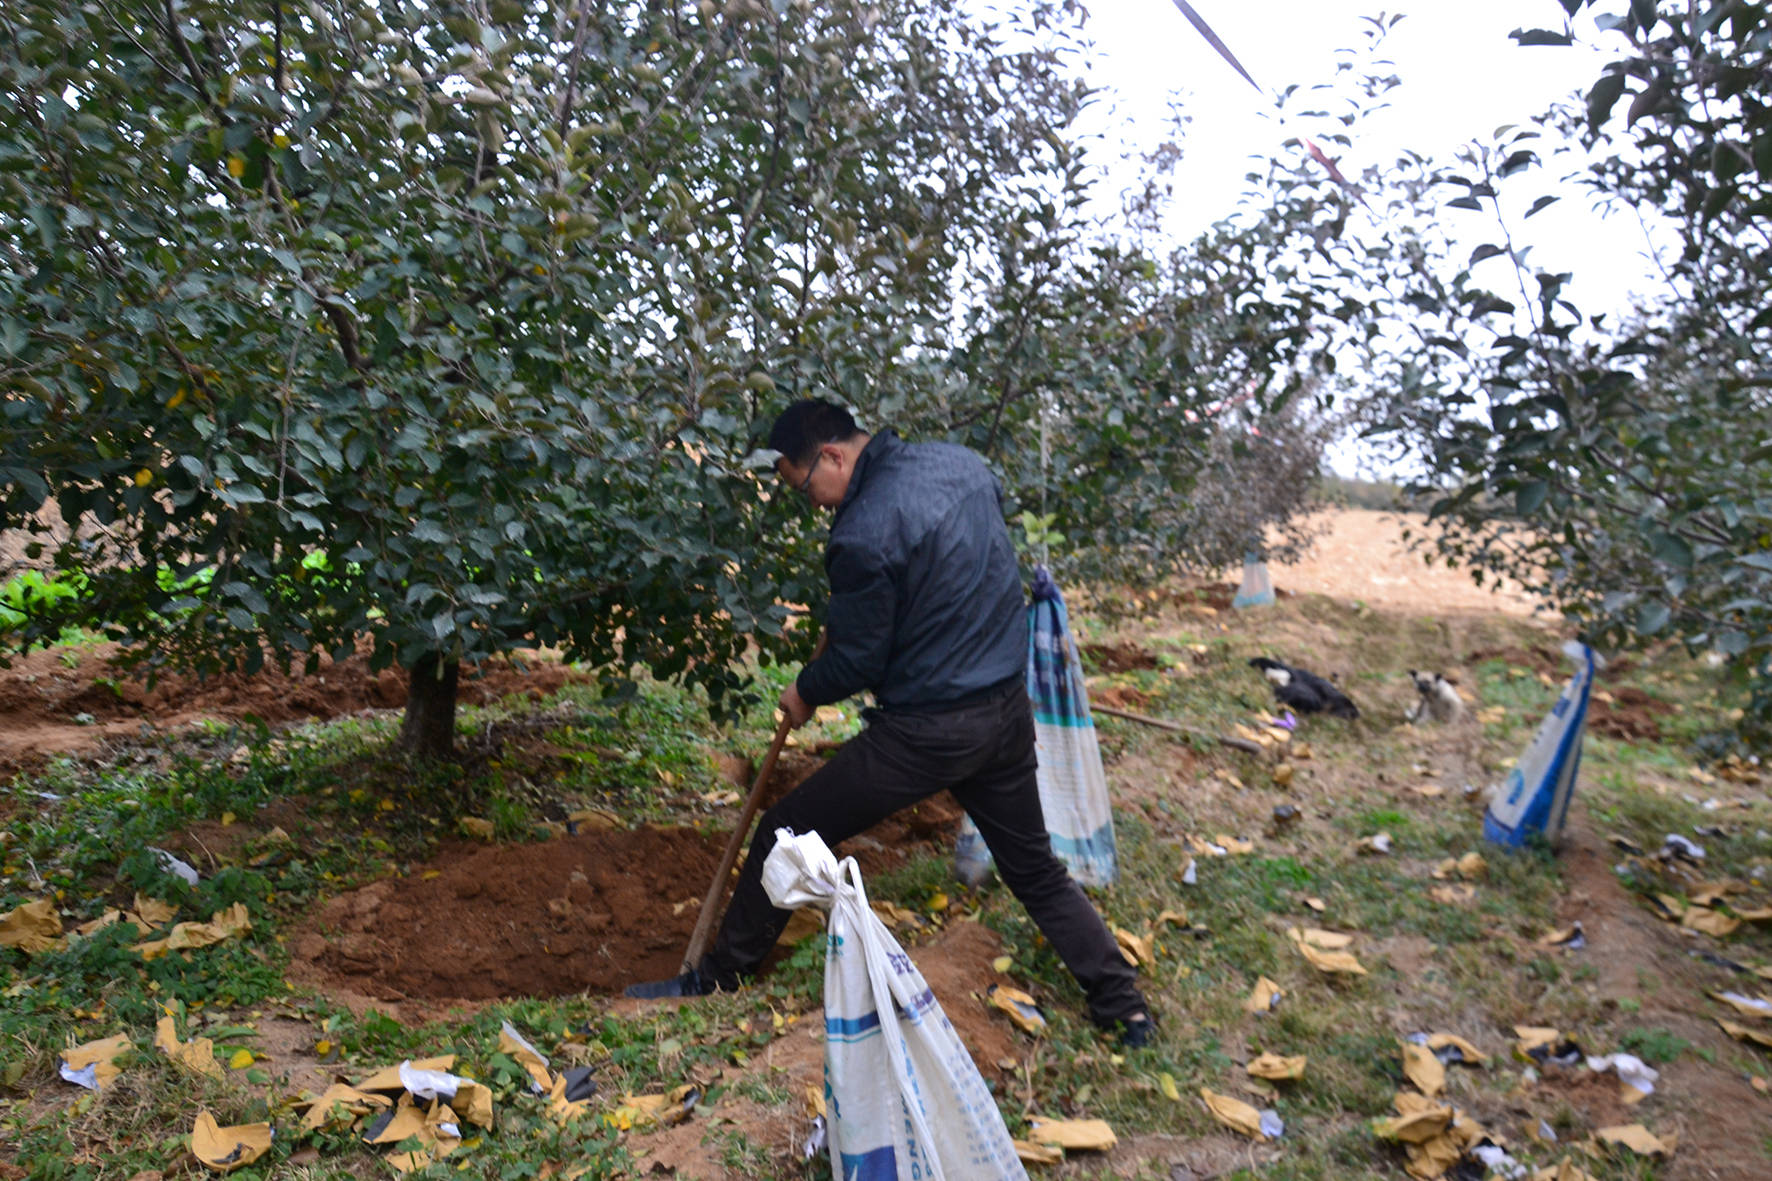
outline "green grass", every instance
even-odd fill
[[[592,1177],[624,1176],[644,1138],[591,1119],[561,1129],[542,1114],[516,1064],[495,1049],[502,1020],[594,1066],[605,1097],[711,1079],[698,1116],[710,1153],[744,1177],[829,1177],[827,1164],[790,1161],[721,1113],[800,1103],[765,1062],[774,1015],[814,1011],[822,999],[823,943],[808,938],[751,989],[674,1010],[622,1017],[596,997],[527,998],[416,1026],[288,986],[282,933],[327,897],[388,873],[410,873],[464,815],[490,819],[499,841],[528,842],[563,809],[588,805],[618,812],[627,823],[722,824],[730,818],[705,797],[731,788],[714,761],[721,753],[754,757],[769,741],[774,698],[793,670],[760,669],[757,704],[721,728],[698,694],[646,682],[622,698],[575,686],[544,702],[514,701],[460,712],[461,764],[416,768],[388,749],[392,721],[353,719],[274,734],[241,726],[188,734],[139,767],[60,763],[0,790],[9,838],[0,849],[0,911],[50,892],[76,921],[137,889],[176,901],[187,918],[243,901],[254,920],[248,937],[144,964],[121,926],[34,958],[0,950],[0,1159],[39,1177],[103,1178],[174,1167],[195,1107],[293,1129],[286,1094],[239,1071],[214,1084],[176,1073],[148,1048],[155,1018],[171,1004],[191,1035],[213,1030],[224,1048],[253,1045],[250,1013],[275,1012],[305,1022],[334,1048],[339,1073],[447,1051],[494,1089],[500,1123],[434,1172],[533,1177],[544,1162],[590,1166]],[[1041,1000],[1050,1028],[1039,1042],[1014,1035],[1025,1068],[998,1092],[1012,1132],[1033,1114],[1107,1118],[1121,1136],[1223,1137],[1196,1099],[1200,1087],[1245,1096],[1241,1064],[1262,1051],[1308,1057],[1307,1075],[1267,1098],[1292,1128],[1274,1164],[1232,1175],[1297,1178],[1401,1177],[1401,1154],[1370,1134],[1402,1083],[1398,1039],[1418,1030],[1462,1033],[1495,1055],[1484,1069],[1453,1069],[1449,1092],[1538,1165],[1558,1158],[1525,1142],[1509,1101],[1523,1076],[1506,1049],[1515,1022],[1579,1030],[1590,1053],[1624,1049],[1655,1063],[1765,1071],[1764,1062],[1732,1043],[1717,1051],[1667,1014],[1707,1004],[1646,969],[1629,997],[1601,997],[1598,950],[1569,956],[1532,942],[1563,913],[1563,864],[1546,851],[1484,851],[1490,869],[1471,903],[1449,906],[1430,897],[1437,863],[1484,847],[1459,782],[1489,782],[1529,736],[1556,691],[1496,660],[1478,666],[1473,692],[1505,717],[1477,731],[1437,779],[1450,793],[1429,802],[1406,792],[1438,758],[1435,733],[1396,727],[1399,669],[1435,665],[1436,629],[1306,598],[1258,619],[1161,612],[1131,633],[1080,621],[1092,638],[1137,641],[1160,655],[1162,667],[1105,678],[1147,695],[1145,711],[1214,733],[1272,712],[1271,696],[1244,662],[1299,635],[1338,637],[1334,653],[1370,716],[1356,725],[1312,719],[1300,737],[1315,748],[1289,791],[1277,790],[1260,760],[1129,724],[1104,722],[1098,734],[1117,786],[1122,882],[1094,897],[1110,922],[1156,938],[1156,960],[1139,977],[1162,1022],[1153,1048],[1125,1058],[1090,1025],[1079,989],[1018,904],[998,883],[974,893],[956,887],[945,850],[921,854],[868,881],[870,896],[926,914],[940,893],[998,935],[1016,981]],[[1722,719],[1678,666],[1645,662],[1630,681],[1664,694],[1690,717],[1660,745],[1590,738],[1580,796],[1594,827],[1658,848],[1663,834],[1726,822],[1732,835],[1708,839],[1705,875],[1747,877],[1766,863],[1764,810],[1706,811],[1705,799],[1751,793],[1693,779],[1694,740]],[[168,879],[142,849],[180,830],[296,799],[315,828],[296,857],[253,844],[191,891]],[[267,1162],[235,1176],[352,1177],[385,1167],[348,1134],[280,1135]],[[73,1102],[54,1076],[54,1048],[121,1031],[135,1037],[138,1057],[113,1093]],[[1366,977],[1325,977],[1285,937],[1292,925],[1351,932]],[[1197,858],[1198,885],[1179,885],[1188,834],[1251,836],[1253,854]],[[852,707],[801,731],[803,744],[846,737],[860,724]],[[1645,863],[1618,880],[1643,894],[1690,886]],[[1286,992],[1275,1012],[1251,1017],[1242,1004],[1260,974]],[[1499,621],[1469,640],[1471,648],[1543,643]],[[1724,954],[1765,962],[1768,936],[1756,927],[1722,945]],[[1598,1178],[1647,1176],[1641,1163],[1609,1158],[1584,1164]],[[1381,830],[1396,840],[1390,857],[1356,857],[1352,841]],[[1541,1111],[1571,1141],[1589,1131],[1579,1110]],[[1641,1115],[1662,1130],[1681,1097],[1657,1094]],[[1266,831],[1274,804],[1295,803],[1302,818],[1286,831]],[[1204,939],[1156,922],[1163,911],[1185,910]],[[1168,1176],[1155,1159],[1114,1163],[1134,1176]],[[1211,775],[1219,767],[1237,774],[1241,790]],[[915,959],[920,935],[900,933]],[[1064,1175],[1095,1176],[1083,1160]]]

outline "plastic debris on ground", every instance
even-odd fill
[[[293,1103],[296,1109],[307,1108],[301,1124],[309,1132],[354,1124],[356,1120],[373,1112],[392,1109],[393,1101],[389,1096],[362,1091],[342,1083],[333,1083],[320,1095]]]
[[[1519,1040],[1516,1046],[1516,1052],[1521,1058],[1541,1064],[1548,1063],[1565,1066],[1571,1066],[1581,1062],[1585,1055],[1578,1043],[1572,1038],[1565,1038],[1558,1029],[1547,1027],[1515,1026],[1514,1031]]]
[[[1489,1057],[1468,1041],[1456,1035],[1438,1033],[1429,1035],[1414,1035],[1422,1038],[1420,1043],[1432,1051],[1441,1063],[1447,1065],[1483,1065]]]
[[[242,935],[251,929],[251,921],[245,903],[237,902],[226,909],[214,912],[208,922],[185,922],[174,925],[163,938],[136,944],[131,948],[147,960],[152,960],[169,952],[202,948]]]
[[[1599,1144],[1611,1146],[1621,1146],[1638,1155],[1661,1157],[1671,1156],[1677,1145],[1677,1135],[1671,1134],[1665,1137],[1657,1137],[1641,1124],[1631,1124],[1598,1129],[1594,1134],[1594,1140]]]
[[[127,1034],[118,1035],[81,1044],[62,1051],[59,1061],[59,1076],[68,1082],[93,1090],[101,1089],[117,1076],[121,1069],[114,1060],[133,1046]]]
[[[1529,1170],[1501,1147],[1493,1144],[1481,1144],[1470,1148],[1470,1154],[1484,1165],[1490,1173],[1507,1181],[1516,1181],[1527,1176]]]
[[[1303,1077],[1308,1059],[1304,1056],[1286,1057],[1269,1052],[1261,1055],[1247,1064],[1246,1071],[1253,1077],[1276,1081],[1298,1080]]]
[[[1435,1098],[1443,1091],[1445,1083],[1445,1068],[1433,1051],[1424,1045],[1402,1042],[1401,1046],[1403,1075],[1425,1096]]]
[[[1586,1057],[1587,1068],[1596,1072],[1613,1071],[1620,1080],[1620,1100],[1627,1105],[1633,1105],[1640,1102],[1654,1092],[1659,1073],[1636,1056],[1626,1053],[1617,1053],[1603,1057]]]
[[[198,1112],[190,1137],[190,1148],[193,1156],[206,1167],[225,1173],[255,1162],[271,1148],[274,1132],[268,1123],[256,1123],[223,1127],[219,1126],[209,1111]]]
[[[155,847],[148,847],[147,851],[154,855],[161,869],[183,881],[188,885],[195,886],[199,884],[200,876],[195,868],[168,851]]]
[[[1772,1017],[1772,1001],[1764,997],[1752,997],[1730,991],[1708,993],[1710,996],[1729,1005],[1742,1015],[1760,1018]]]
[[[826,1148],[826,1120],[824,1115],[814,1116],[812,1129],[800,1147],[802,1160],[810,1161]]]
[[[1757,1046],[1762,1049],[1772,1050],[1772,1035],[1722,1018],[1716,1018],[1717,1023],[1721,1029],[1731,1037],[1739,1041]]]
[[[1539,946],[1564,949],[1570,951],[1582,950],[1586,945],[1584,928],[1581,920],[1576,920],[1571,925],[1548,932],[1536,941]]]
[[[63,930],[62,921],[53,900],[46,898],[17,906],[0,917],[0,947],[16,947],[28,954],[37,954],[60,944]]]
[[[536,1094],[545,1094],[551,1089],[552,1081],[549,1059],[524,1038],[508,1020],[502,1023],[498,1049],[518,1062],[529,1076],[531,1091]]]
[[[1034,1117],[1029,1120],[1029,1138],[1033,1143],[1073,1151],[1107,1151],[1118,1145],[1117,1137],[1108,1122],[1098,1119],[1055,1119]]]
[[[1263,1014],[1271,1011],[1278,1006],[1284,995],[1283,990],[1273,981],[1264,976],[1259,978],[1243,1006],[1245,1011],[1254,1014]]]
[[[1045,1164],[1062,1163],[1065,1157],[1064,1149],[1057,1145],[1040,1144],[1030,1141],[1017,1139],[1012,1142],[1018,1158],[1025,1164]]]
[[[640,1095],[623,1095],[619,1104],[609,1117],[616,1126],[623,1128],[645,1126],[655,1124],[666,1127],[674,1126],[688,1119],[701,1098],[701,1090],[692,1084],[683,1084],[664,1094]]]
[[[1341,949],[1351,944],[1353,937],[1312,928],[1302,929],[1293,926],[1285,932],[1297,949],[1312,966],[1327,974],[1368,975],[1367,971],[1352,954]]]
[[[204,1037],[193,1038],[188,1042],[180,1042],[177,1035],[175,1018],[170,1012],[158,1019],[154,1044],[166,1057],[192,1072],[217,1079],[224,1078],[224,1072],[215,1057],[212,1039]]]
[[[1264,1126],[1263,1113],[1249,1104],[1230,1096],[1219,1094],[1207,1088],[1202,1088],[1199,1093],[1210,1115],[1219,1123],[1251,1139],[1266,1140],[1278,1135],[1278,1130],[1271,1137]]]
[[[1038,1035],[1044,1032],[1047,1023],[1044,1015],[1033,998],[1026,993],[1008,986],[992,985],[987,990],[987,1000],[992,1006],[1005,1013],[1014,1024],[1025,1032]]]
[[[1678,834],[1669,833],[1665,835],[1664,843],[1656,855],[1663,860],[1681,859],[1697,865],[1706,861],[1706,853],[1703,847]]]

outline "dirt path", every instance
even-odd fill
[[[1313,550],[1299,562],[1269,567],[1275,588],[1300,593],[1313,593],[1426,615],[1457,611],[1532,615],[1539,604],[1513,582],[1495,590],[1474,585],[1468,572],[1425,563],[1420,554],[1409,551],[1405,528],[1421,529],[1421,517],[1374,510],[1349,509],[1326,512],[1313,520],[1325,531]],[[1225,574],[1234,581],[1241,576],[1239,570]]]

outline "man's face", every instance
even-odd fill
[[[847,487],[847,457],[841,448],[833,444],[826,444],[820,447],[809,464],[802,466],[784,458],[777,461],[778,476],[782,483],[804,496],[815,506],[829,508],[840,504]]]

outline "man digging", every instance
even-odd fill
[[[735,987],[758,970],[791,917],[768,900],[760,876],[778,828],[818,833],[831,847],[943,789],[950,790],[982,834],[1003,879],[1081,986],[1094,1022],[1135,1048],[1149,1043],[1154,1023],[1130,967],[1095,908],[1052,852],[1038,796],[1032,711],[1025,683],[1029,628],[1016,559],[1001,513],[998,483],[978,457],[960,445],[903,443],[890,429],[870,437],[840,405],[806,399],[787,408],[769,435],[779,478],[819,507],[834,510],[825,561],[830,587],[826,652],[807,665],[779,699],[791,727],[803,726],[816,708],[871,689],[877,707],[864,711],[867,727],[795,790],[763,814],[711,952],[678,977],[630,986],[626,995],[644,998],[697,996]]]

